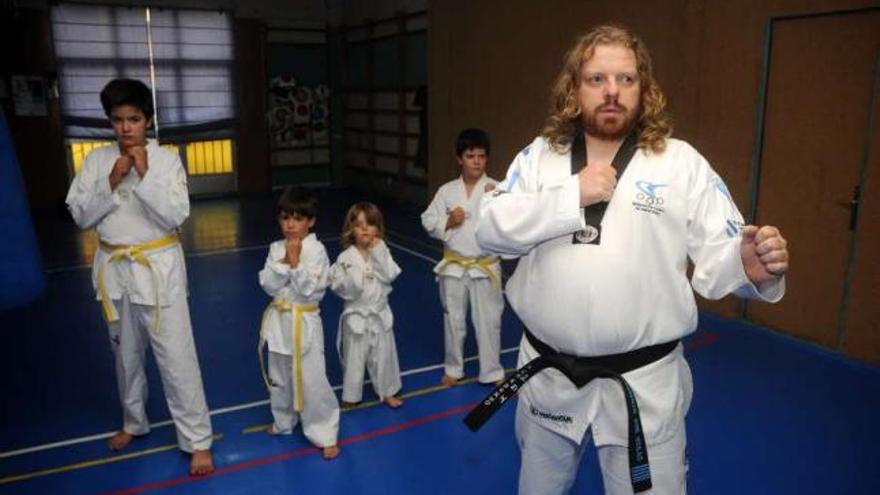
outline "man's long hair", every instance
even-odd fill
[[[618,24],[599,25],[580,37],[565,55],[564,64],[552,89],[552,96],[549,114],[542,134],[556,151],[562,152],[568,148],[577,132],[582,132],[581,111],[577,96],[582,65],[593,56],[596,45],[612,45],[621,46],[631,49],[635,54],[640,85],[640,106],[635,126],[638,136],[638,146],[646,151],[661,153],[665,148],[667,138],[671,135],[672,127],[671,120],[666,111],[666,99],[653,75],[651,59],[646,46],[630,29]]]

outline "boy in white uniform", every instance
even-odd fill
[[[192,331],[187,300],[187,280],[183,253],[177,235],[178,229],[189,215],[189,201],[185,175],[179,156],[145,137],[154,113],[150,89],[139,80],[117,79],[107,84],[101,92],[102,105],[113,127],[117,145],[94,149],[86,158],[82,169],[71,185],[66,202],[78,227],[85,229],[95,228],[100,238],[100,248],[96,250],[93,266],[93,282],[107,322],[116,365],[117,384],[124,415],[123,428],[107,441],[112,450],[124,449],[134,437],[147,434],[150,429],[145,409],[148,389],[145,370],[145,350],[151,345],[160,372],[169,409],[175,425],[180,449],[191,454],[190,474],[201,475],[214,471],[211,453],[212,433]]]
[[[666,101],[653,77],[650,58],[644,44],[628,29],[616,26],[599,26],[580,38],[569,52],[554,89],[555,103],[543,134],[523,150],[511,164],[506,180],[484,199],[477,235],[481,245],[501,254],[522,257],[507,287],[508,300],[526,327],[519,358],[521,369],[468,417],[468,426],[479,426],[484,411],[520,389],[515,429],[522,453],[519,489],[521,494],[564,494],[572,487],[581,455],[591,435],[598,451],[606,494],[647,492],[665,495],[686,493],[685,416],[691,400],[692,380],[679,340],[696,329],[698,314],[691,287],[712,300],[731,293],[773,302],[782,298],[788,261],[786,243],[775,227],[746,226],[722,180],[688,143],[669,138],[671,131],[664,109]],[[687,277],[688,257],[695,264],[690,284]]]
[[[475,231],[479,215],[480,198],[495,187],[497,181],[485,175],[490,146],[487,134],[479,129],[465,129],[457,137],[456,156],[461,169],[460,177],[441,186],[421,218],[423,226],[428,234],[444,242],[444,258],[435,268],[444,314],[445,368],[442,384],[449,386],[454,385],[464,374],[463,348],[466,335],[466,317],[469,302],[477,342],[480,368],[478,379],[479,383],[490,384],[500,381],[505,376],[500,361],[500,328],[504,303],[501,285],[501,272],[499,260],[477,245]]]
[[[391,291],[391,284],[401,272],[384,241],[384,221],[380,211],[373,203],[362,202],[352,206],[347,213],[342,235],[343,243],[346,247],[330,270],[331,289],[346,302],[339,321],[339,330],[337,334],[337,346],[344,371],[342,398],[343,406],[351,406],[361,401],[364,382],[364,368],[368,370],[375,393],[390,408],[402,407],[403,401],[395,396],[402,387],[396,346],[393,331],[393,314],[388,303],[388,296]]]
[[[271,407],[274,423],[267,430],[269,434],[289,435],[301,418],[304,434],[311,443],[322,449],[324,458],[329,460],[338,456],[339,404],[326,376],[323,329],[318,306],[328,286],[329,260],[323,245],[310,230],[314,227],[318,205],[317,199],[311,192],[299,187],[287,187],[278,202],[278,220],[284,239],[272,243],[264,267],[259,273],[259,284],[273,300],[264,312],[260,332],[260,359],[264,343],[268,343],[269,351],[267,384],[269,388]]]

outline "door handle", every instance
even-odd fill
[[[850,201],[836,201],[836,204],[843,207],[850,208],[850,213],[849,230],[855,230],[860,204],[861,190],[860,185],[855,185],[852,198]]]

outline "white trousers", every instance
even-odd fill
[[[269,352],[268,370],[271,383],[270,392],[271,409],[274,420],[274,430],[279,434],[291,434],[301,417],[304,435],[314,445],[321,448],[336,445],[338,435],[340,411],[337,399],[330,385],[326,375],[323,349],[318,346],[313,346],[302,356],[303,411],[297,413],[294,406],[296,398],[294,388],[293,359],[291,355]]]
[[[460,278],[449,276],[438,276],[439,291],[444,311],[445,352],[445,374],[454,378],[464,377],[463,349],[467,330],[466,317],[469,302],[478,349],[479,361],[479,371],[478,382],[483,383],[493,383],[503,378],[504,372],[500,362],[500,337],[501,317],[504,307],[503,292],[493,286],[490,278],[471,278],[466,273]]]
[[[188,305],[186,298],[176,300],[169,306],[162,308],[159,324],[156,331],[151,331],[156,309],[152,306],[133,304],[126,295],[122,300],[112,300],[121,319],[107,326],[114,356],[118,391],[123,411],[123,431],[133,435],[145,435],[150,429],[145,407],[148,395],[148,387],[145,367],[146,347],[151,346],[159,369],[169,410],[175,426],[180,449],[186,452],[210,449],[212,442],[212,431],[209,412],[205,398],[199,364],[193,338]]]
[[[590,431],[579,444],[540,425],[529,418],[524,406],[519,403],[516,416],[516,433],[522,456],[519,483],[519,495],[567,495],[575,481],[583,452],[589,441]],[[687,465],[686,452],[686,433],[683,427],[666,442],[647,446],[652,483],[652,489],[640,493],[647,495],[686,495],[686,484]],[[606,495],[633,495],[629,471],[628,447],[615,445],[604,445],[597,448],[604,487]]]
[[[354,333],[343,324],[342,349],[342,362],[344,370],[342,400],[351,403],[356,403],[362,400],[365,367],[369,375],[376,395],[381,399],[393,396],[400,391],[402,386],[398,358],[393,331],[383,331],[375,332],[368,328],[362,333]]]

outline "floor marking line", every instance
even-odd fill
[[[423,240],[404,234],[398,232],[390,229],[386,229],[386,233],[399,238],[412,242],[436,252],[442,253],[443,249],[439,244],[432,244]]]
[[[260,244],[258,245],[244,246],[232,248],[211,249],[202,251],[191,251],[183,253],[185,258],[193,258],[235,253],[266,249],[271,245],[269,244]],[[91,268],[92,264],[80,264],[54,267],[44,270],[44,273],[49,274],[80,270],[81,269]],[[339,241],[340,237],[335,235],[334,236],[322,237],[318,238],[322,243]]]
[[[80,462],[52,468],[0,478],[0,485],[63,473],[147,456],[180,448],[176,443],[135,452]],[[342,440],[339,445],[346,445],[385,435],[435,420],[422,418]],[[692,351],[713,344],[721,338],[716,332],[703,331],[685,344],[685,351]],[[252,467],[319,452],[318,448],[310,447],[277,456],[270,457],[268,461],[257,463]],[[403,400],[454,388],[444,385],[436,385],[412,391],[401,395]],[[210,415],[226,413],[269,404],[269,399],[213,410]],[[340,412],[351,412],[380,405],[381,401],[375,400],[344,409]],[[243,435],[262,431],[270,425],[256,425],[242,430]],[[438,365],[411,370],[402,374],[413,374],[435,369],[444,365]],[[459,381],[456,386],[471,384],[477,382],[477,377],[470,377]],[[86,441],[108,438],[116,432],[86,437]],[[171,419],[150,425],[153,428],[172,424]],[[227,472],[232,472],[249,467],[255,461],[248,461],[243,466]],[[502,350],[501,353],[508,353],[519,349],[514,347]],[[212,437],[216,441],[222,438],[224,434],[217,434]],[[160,483],[160,486],[143,490],[148,491],[166,487]],[[114,494],[133,493],[142,493],[143,491],[130,492],[124,491]],[[505,373],[511,373],[516,369],[505,369]],[[464,361],[478,359],[475,355]],[[70,441],[50,445],[70,444]],[[441,415],[450,412],[446,411],[436,414]],[[276,457],[284,457],[277,460],[270,460]],[[186,478],[187,481],[199,478]],[[337,385],[334,390],[342,387]],[[472,405],[462,407],[470,408]],[[425,417],[432,418],[437,415]],[[143,485],[148,487],[153,485]]]
[[[432,258],[428,256],[418,252],[410,249],[402,245],[392,241],[386,240],[385,242],[389,245],[407,253],[429,262],[433,264],[439,263],[439,259]]]
[[[79,462],[62,466],[0,478],[0,485],[32,479],[82,469],[103,465],[151,455],[158,453],[179,449],[178,443],[162,446],[129,453],[105,457],[92,460]],[[223,434],[213,435],[213,442],[223,438]]]
[[[422,388],[400,395],[400,399],[408,399],[446,390],[459,386],[477,383],[478,377],[470,377],[458,381],[456,385],[452,386],[442,385],[436,385]],[[381,400],[374,400],[347,407],[342,407],[340,412],[346,413],[377,406],[383,403]],[[245,428],[240,432],[243,434],[250,434],[263,432],[272,424],[261,424],[252,426]],[[515,372],[516,368],[504,369],[507,374]]]
[[[45,444],[6,452],[0,452],[0,459],[12,457],[47,450],[79,444],[108,438],[116,433],[115,429],[114,431]],[[685,347],[685,351],[692,351],[696,349],[713,343],[719,339],[718,334],[704,330],[700,332],[706,337],[695,336]],[[210,411],[211,416],[268,405],[270,401],[267,399],[230,406]],[[443,368],[443,363],[430,366],[408,370],[401,373],[402,377]],[[151,429],[172,425],[172,420],[166,420],[149,425]],[[518,346],[501,350],[501,355],[519,350]],[[478,356],[465,357],[465,362],[477,360]],[[332,388],[336,390],[341,389],[341,384]],[[364,384],[371,383],[368,379]]]
[[[115,434],[118,430],[81,437],[24,448],[0,453],[0,459],[8,458],[27,454],[89,442],[108,438]],[[229,406],[209,411],[211,416],[258,407],[265,406],[270,403],[269,399]],[[408,370],[401,373],[402,377],[431,371],[443,368],[443,363],[430,366]],[[172,425],[173,421],[169,419],[150,424],[151,429]],[[501,354],[517,351],[518,347],[502,349]],[[478,359],[477,355],[464,358],[464,362],[470,362]],[[333,390],[341,390],[342,385],[333,386]],[[364,384],[371,383],[368,379]]]
[[[313,447],[308,447],[288,452],[274,455],[219,468],[209,475],[198,477],[189,476],[152,483],[112,492],[105,493],[104,495],[135,495],[151,491],[209,479],[243,470],[314,454],[320,453],[320,449]],[[470,411],[478,403],[470,403],[423,417],[371,431],[341,440],[338,445],[346,446],[385,436],[418,426],[438,421]]]

